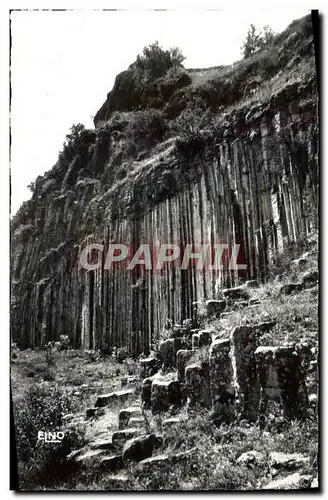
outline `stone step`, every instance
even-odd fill
[[[212,341],[212,336],[213,330],[209,329],[204,329],[192,335],[192,350],[195,350],[201,348],[201,347],[210,345]]]
[[[179,381],[175,379],[167,380],[158,378],[153,380],[151,387],[151,405],[152,413],[154,414],[166,411],[171,407],[179,407],[181,403],[181,389]]]
[[[140,428],[125,428],[127,429],[123,429],[116,431],[115,430],[112,434],[112,443],[116,445],[124,444],[126,441],[134,437],[139,434],[140,434]]]
[[[100,461],[100,465],[102,469],[113,471],[116,471],[122,468],[123,468],[124,464],[123,462],[122,455],[121,454],[117,454],[115,455],[107,456],[107,455],[102,457]]]
[[[106,453],[106,450],[98,449],[86,449],[83,453],[79,454],[74,458],[75,462],[81,463],[85,463],[91,461],[92,461],[96,458],[98,458]]]
[[[225,310],[226,306],[227,305],[225,300],[207,300],[206,303],[206,308],[207,314],[210,318],[212,316],[219,317],[220,317],[220,314]]]
[[[98,396],[97,401],[96,399],[95,407],[103,407],[107,406],[120,404],[125,403],[129,401],[132,401],[135,397],[135,391],[133,390],[120,390],[122,391],[118,391],[107,394],[105,394]]]
[[[188,419],[188,415],[179,415],[179,416],[167,418],[162,421],[162,425],[163,429],[171,428],[171,427],[187,421]]]
[[[222,292],[223,298],[230,301],[243,300],[248,300],[249,298],[249,293],[248,289],[244,286],[237,286],[239,287],[229,288],[223,289]]]
[[[139,417],[142,415],[141,408],[138,406],[134,406],[123,409],[121,409],[118,416],[118,428],[120,429],[124,429],[128,424],[131,417]]]
[[[90,449],[96,449],[109,451],[107,450],[114,450],[115,446],[112,441],[112,438],[108,438],[110,439],[105,439],[92,442],[89,445]]]
[[[145,420],[143,417],[137,418],[139,417],[131,417],[128,423],[128,427],[137,428],[141,428],[146,425]]]
[[[149,468],[151,470],[156,467],[162,468],[163,466],[167,465],[171,466],[186,460],[190,459],[191,456],[197,452],[197,448],[194,448],[187,451],[178,453],[170,454],[163,454],[147,458],[139,462],[138,466],[143,469]]]
[[[148,377],[152,376],[157,372],[160,367],[160,363],[158,359],[153,356],[150,356],[150,357],[142,359],[141,358],[139,362],[140,366],[140,375],[142,379]]]

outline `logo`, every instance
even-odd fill
[[[61,443],[64,437],[64,433],[60,431],[53,432],[47,431],[38,431],[38,439],[39,441],[43,441],[49,443]]]
[[[206,244],[187,244],[183,246],[169,243],[153,245],[145,243],[141,244],[138,248],[120,243],[111,244],[106,248],[101,244],[94,243],[86,246],[80,254],[79,261],[80,267],[88,271],[103,268],[108,271],[114,267],[124,267],[128,270],[132,270],[137,266],[141,266],[147,270],[161,272],[163,267],[172,266],[185,271],[191,265],[195,266],[195,270],[202,271],[207,268],[212,271],[216,271],[224,269],[235,270],[244,270],[248,267],[243,261],[243,252],[240,244],[231,245],[219,243],[214,245]]]

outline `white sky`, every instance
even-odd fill
[[[12,72],[11,76],[12,94],[11,121],[12,144],[11,155],[11,212],[15,213],[23,201],[32,195],[26,186],[53,166],[71,125],[80,122],[89,127],[93,126],[92,117],[103,103],[114,82],[115,76],[133,62],[144,46],[157,40],[165,48],[178,45],[186,57],[184,65],[188,67],[206,67],[230,64],[240,58],[240,47],[251,22],[259,28],[268,24],[275,31],[282,31],[293,20],[307,14],[309,10],[280,8],[276,10],[205,11],[170,11],[162,12],[146,11],[142,12],[130,11],[12,11],[11,22],[12,49],[11,56]]]

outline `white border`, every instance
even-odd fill
[[[235,15],[240,15],[242,10],[280,8],[287,11],[289,7],[296,7],[300,9],[319,9],[324,15],[327,10],[323,1],[311,2],[300,0],[288,3],[284,0],[275,0],[275,2],[253,1],[244,2],[231,0],[227,1],[209,0],[198,1],[190,0],[126,0],[64,0],[53,1],[43,0],[15,0],[10,1],[2,1],[0,7],[0,43],[1,67],[2,73],[0,99],[1,135],[1,155],[0,182],[1,194],[0,198],[1,208],[0,212],[1,224],[1,261],[2,265],[1,276],[1,308],[0,312],[2,343],[0,350],[2,358],[0,363],[1,373],[1,391],[0,400],[2,404],[1,417],[2,440],[1,447],[1,499],[12,495],[9,491],[9,390],[9,365],[8,361],[9,347],[9,337],[8,333],[9,321],[9,184],[8,174],[9,154],[8,118],[9,104],[9,81],[8,72],[9,50],[9,9],[130,9],[136,10],[161,8],[168,9],[180,9],[195,10],[209,8],[216,9],[239,10]],[[327,234],[324,230],[326,221],[328,217],[326,200],[328,191],[328,176],[324,174],[325,169],[324,160],[324,147],[326,143],[327,131],[324,127],[324,119],[327,103],[322,97],[324,105],[321,109],[321,169],[323,174],[321,178],[321,191],[322,195],[321,218],[322,237],[321,268],[323,278],[323,289],[328,287],[326,282],[327,276],[325,262],[326,238]],[[321,347],[322,375],[325,375],[323,368],[327,357],[327,347],[324,317],[322,317],[321,332]],[[324,427],[324,417],[327,399],[325,394],[327,386],[325,376],[321,382],[322,416],[322,438],[325,438]],[[322,482],[324,488],[328,462],[322,449]],[[327,55],[327,38],[324,33],[325,20],[323,17],[322,26],[322,52]],[[327,311],[326,294],[322,292],[321,303],[322,311]],[[327,82],[325,66],[322,71],[321,93],[325,87],[323,82]],[[177,495],[180,493],[169,493],[165,496]],[[279,498],[288,497],[283,493]],[[199,497],[207,494],[199,493]],[[325,440],[321,443],[324,448]],[[28,495],[33,498],[33,494]]]

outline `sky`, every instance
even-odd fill
[[[153,11],[116,11],[86,10],[64,11],[13,11],[11,15],[11,144],[11,214],[15,213],[21,204],[32,195],[27,185],[48,170],[56,163],[59,152],[72,124],[82,123],[87,127],[93,127],[92,117],[104,102],[113,85],[116,75],[128,67],[145,46],[157,40],[164,49],[177,45],[185,56],[184,67],[197,68],[230,64],[241,58],[240,47],[251,23],[260,28],[267,24],[276,32],[282,31],[294,20],[308,14],[309,10],[286,8],[282,10],[211,10],[189,11],[185,10],[157,12]]]

